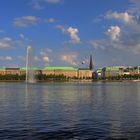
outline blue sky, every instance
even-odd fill
[[[32,45],[34,52],[34,60],[35,66],[41,67],[48,66],[67,66],[84,67],[88,66],[89,60],[89,55],[92,54],[95,67],[96,68],[107,66],[120,65],[133,66],[140,65],[140,1],[138,0],[76,0],[1,0],[0,9],[0,20],[1,18],[0,27],[0,67],[21,67],[25,66],[26,49],[28,45]],[[85,61],[84,65],[83,66],[82,61]]]

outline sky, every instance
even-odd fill
[[[33,48],[34,65],[38,67],[53,66],[62,66],[85,67],[89,66],[89,58],[92,54],[95,69],[107,66],[133,66],[140,65],[140,0],[1,0],[0,9],[0,67],[24,67],[26,63],[26,50],[29,45]]]

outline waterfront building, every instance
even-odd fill
[[[77,77],[81,79],[91,79],[93,76],[93,71],[87,68],[79,68],[78,71],[78,76]]]
[[[41,74],[42,72],[42,70],[36,67],[33,67],[28,69],[32,69],[30,70],[34,71],[34,75]],[[22,67],[21,69],[20,67],[20,75],[22,75],[26,74],[26,67]]]
[[[20,68],[5,68],[5,75],[9,75],[7,74],[12,75],[20,75]]]
[[[94,73],[94,78],[97,79],[103,78],[104,79],[118,76],[122,76],[122,77],[126,75],[132,75],[132,76],[136,75],[140,75],[140,66],[134,66],[136,67],[128,66],[130,67],[120,66],[111,66],[109,67],[105,67],[101,69],[97,69]]]
[[[5,68],[0,68],[0,75],[5,75]]]
[[[88,69],[81,69],[80,67],[80,69],[72,67],[62,67],[52,66],[54,67],[49,66],[47,67],[46,67],[42,70],[42,74],[49,75],[63,75],[70,78],[82,78],[80,79],[88,78],[92,78],[92,70]]]
[[[124,71],[124,75],[139,75],[140,73],[140,68],[139,70],[140,66],[138,66],[132,67],[131,66],[127,67]]]
[[[103,77],[103,72],[101,67],[100,69],[97,69],[94,73],[94,77],[93,75],[94,79],[99,79]]]
[[[50,67],[52,66],[47,66],[49,67],[46,67],[43,69],[36,68],[34,67],[30,69],[34,71],[34,75],[42,74],[47,75],[63,75],[69,78],[79,78],[83,79],[92,78],[92,70],[91,70],[87,68],[86,70],[86,68],[84,69],[71,67],[67,67],[61,66],[63,67],[54,66]],[[0,75],[9,75],[7,74],[14,75],[22,75],[26,74],[26,67],[22,67],[24,68],[6,68],[0,69]]]
[[[111,77],[120,76],[124,74],[124,71],[125,67],[123,66],[113,66],[109,67],[104,67],[102,70],[102,76],[103,78],[107,78]]]
[[[62,67],[58,66],[60,67],[56,66],[47,66],[49,67],[45,67],[42,71],[42,74],[49,75],[63,75],[67,77],[72,77],[70,78],[75,77],[79,76],[78,75],[78,71],[77,70],[79,69],[72,67],[66,67],[60,66]]]

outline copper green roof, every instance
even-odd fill
[[[61,66],[63,67],[57,66],[47,66],[49,67],[45,67],[44,70],[79,70],[77,68],[71,67],[67,67]]]
[[[39,68],[35,67],[28,67],[29,70],[41,70]],[[22,67],[24,68],[20,68],[20,70],[26,70],[26,67]]]
[[[4,68],[0,68],[1,71],[6,69]]]
[[[117,71],[122,67],[118,66],[114,66],[110,67],[105,67],[106,71]]]

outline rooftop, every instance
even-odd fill
[[[27,69],[32,70],[40,70],[40,68],[34,67],[30,67]],[[26,67],[22,67],[22,68],[19,69],[21,70],[26,70]]]
[[[49,67],[45,67],[44,70],[78,70],[78,68],[70,67],[58,66],[47,66]]]

